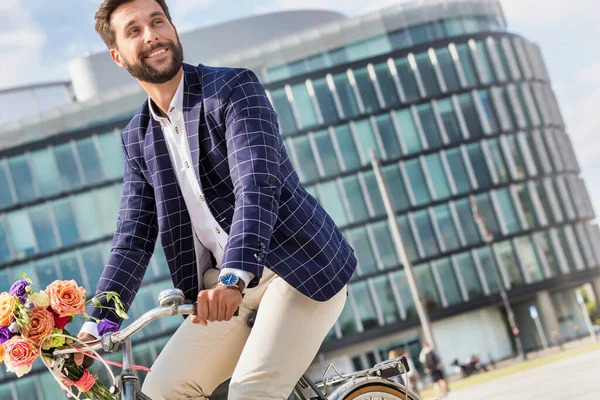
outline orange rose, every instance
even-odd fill
[[[39,346],[42,340],[47,336],[53,332],[54,324],[54,318],[51,312],[44,308],[36,307],[29,315],[29,324],[22,329],[22,334],[35,344],[37,346]]]
[[[5,359],[4,361],[9,372],[15,372],[19,378],[30,371],[32,365],[38,356],[39,354],[37,347],[31,342],[19,336],[14,336],[13,338],[3,343]]]
[[[4,327],[8,327],[12,323],[14,319],[13,310],[16,302],[16,298],[6,292],[0,293],[0,326]]]
[[[4,348],[1,344],[0,346],[0,362],[1,364],[4,360]]]
[[[58,280],[51,283],[46,289],[46,291],[50,299],[50,306],[59,317],[63,317],[70,316],[81,313],[85,311],[86,292],[84,288],[78,287],[77,283],[73,280],[68,281],[64,280]]]

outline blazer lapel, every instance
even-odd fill
[[[196,176],[199,180],[199,144],[200,140],[199,136],[199,127],[202,108],[203,98],[201,87],[201,71],[190,65],[184,64],[184,85],[183,110],[187,137]]]

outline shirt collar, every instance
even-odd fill
[[[176,91],[172,100],[169,106],[168,115],[175,110],[183,111],[183,107],[184,75],[186,74],[182,74],[177,91]],[[156,106],[151,98],[149,98],[149,106],[151,114],[154,119],[159,122],[165,121],[167,118],[162,117],[159,113],[155,112],[154,108],[158,106]]]

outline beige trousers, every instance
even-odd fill
[[[231,377],[228,400],[254,399],[287,399],[297,381],[310,365],[325,337],[341,313],[346,300],[346,288],[327,302],[318,302],[307,298],[265,267],[263,276],[258,286],[247,290],[238,316],[227,322],[209,322],[208,326],[195,325],[187,318],[169,341],[155,362],[141,390],[153,400],[203,399],[211,394],[217,386]],[[205,287],[213,287],[218,277],[218,270],[212,269],[204,275]],[[258,310],[255,324],[251,331],[246,323],[247,316],[253,310]]]

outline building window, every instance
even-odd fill
[[[455,305],[461,303],[463,299],[460,291],[455,272],[449,259],[447,258],[435,262],[434,267],[436,270],[440,280],[442,283],[442,288],[449,306]]]
[[[76,243],[80,240],[74,213],[72,208],[70,198],[66,198],[53,202],[53,209],[59,233],[63,246],[69,246]]]
[[[468,245],[475,245],[480,243],[480,236],[476,225],[473,216],[470,203],[468,199],[464,199],[456,201],[455,206],[463,233],[463,234]]]
[[[413,262],[419,258],[417,248],[407,216],[404,215],[397,218],[400,228],[402,239],[404,244],[410,261]]]
[[[8,243],[6,231],[4,227],[4,220],[0,215],[0,263],[2,263],[11,260],[11,255]],[[9,286],[13,284],[10,282]]]
[[[449,140],[450,144],[455,144],[460,143],[463,139],[463,135],[456,113],[453,102],[450,98],[446,98],[437,102],[440,114],[447,136]]]
[[[499,128],[496,115],[491,102],[489,94],[487,90],[480,90],[478,92],[481,103],[484,113],[484,114],[487,119],[489,123],[493,133],[499,132]]]
[[[52,256],[35,262],[35,268],[37,275],[39,281],[35,283],[42,287],[46,287],[55,280],[60,279],[58,273],[56,266],[56,262],[55,257]],[[81,283],[81,280],[76,282]]]
[[[296,120],[291,106],[288,99],[285,89],[281,89],[271,92],[271,98],[274,107],[277,113],[279,121],[279,125],[281,130],[282,135],[285,135],[293,133],[297,130]]]
[[[444,205],[436,206],[433,210],[446,250],[447,251],[452,251],[460,247],[457,231],[456,231],[448,205]]]
[[[441,48],[436,50],[436,55],[448,92],[455,92],[460,90],[460,85],[458,75],[455,68],[454,61],[448,48]]]
[[[420,73],[427,96],[432,97],[437,97],[440,93],[440,89],[436,74],[427,52],[416,55],[415,60]]]
[[[361,69],[354,71],[354,76],[362,101],[364,107],[365,113],[371,113],[375,112],[380,109],[379,101],[378,100],[377,95],[373,86],[373,82],[370,77],[366,67]]]
[[[500,237],[502,235],[494,209],[494,208],[490,200],[490,195],[487,193],[482,193],[475,197],[478,210],[479,214],[482,218],[488,231],[496,237]]]
[[[316,80],[312,82],[314,92],[325,124],[331,124],[337,122],[339,119],[338,112],[326,79],[322,78],[323,79]]]
[[[451,194],[450,187],[446,175],[444,167],[440,158],[439,154],[433,154],[425,157],[425,163],[430,176],[437,200],[448,198]]]
[[[113,179],[122,178],[124,173],[124,160],[123,153],[121,149],[119,141],[113,132],[109,132],[99,135],[98,136],[98,142],[102,156],[102,161],[105,174],[108,179]]]
[[[20,210],[6,214],[5,224],[11,240],[12,248],[15,258],[18,259],[34,255],[36,251],[36,245],[35,234],[33,230],[29,216],[24,210]]]
[[[414,273],[423,303],[428,312],[434,311],[440,307],[440,301],[438,292],[430,268],[429,264],[422,264],[414,267]]]
[[[395,60],[396,70],[397,70],[401,85],[403,89],[406,101],[411,102],[419,99],[420,97],[419,91],[416,80],[414,72],[411,67],[407,58],[403,58]]]
[[[357,222],[367,220],[369,217],[367,206],[365,202],[361,186],[356,175],[352,175],[342,179],[342,184],[350,209],[352,212],[353,221]]]
[[[370,119],[364,119],[359,121],[353,122],[354,127],[356,135],[356,138],[363,161],[363,165],[369,165],[371,161],[370,151],[373,149],[377,157],[381,159],[379,148],[375,134],[372,128],[371,121]]]
[[[379,259],[385,269],[397,267],[399,263],[389,227],[387,221],[380,221],[382,222],[375,223],[371,225],[371,231],[373,235],[374,242],[377,247]]]
[[[515,239],[515,241],[523,266],[530,278],[531,282],[536,282],[540,281],[544,279],[542,270],[538,261],[538,258],[534,249],[532,245],[531,238],[527,236]]]
[[[479,64],[481,66],[483,75],[483,81],[482,83],[486,84],[490,84],[494,82],[494,76],[489,55],[488,54],[485,44],[481,40],[476,43],[476,54],[478,54]]]
[[[470,253],[466,252],[456,256],[456,265],[460,271],[465,288],[470,299],[471,299],[483,296],[483,291],[476,266]]]
[[[38,206],[34,207],[29,210],[29,215],[31,219],[33,229],[36,235],[38,247],[40,252],[46,252],[57,248],[57,241],[54,232],[53,224],[51,219],[51,215],[47,204],[43,204]],[[90,215],[95,213],[89,211],[94,209],[93,205],[88,204],[87,211]]]
[[[410,109],[405,109],[400,111],[396,111],[394,114],[396,118],[397,124],[400,130],[400,134],[405,145],[407,154],[419,153],[422,149],[422,145],[420,135],[418,131],[412,114]]]
[[[354,312],[352,302],[349,298],[345,304],[344,308],[338,320],[338,324],[340,328],[342,335],[345,336],[353,334],[358,332],[357,324],[354,316]]]
[[[88,288],[90,293],[93,293],[96,284],[99,282],[102,275],[108,253],[107,251],[103,251],[104,245],[96,245],[94,246],[87,247],[81,250],[81,256],[84,264],[84,268],[87,274],[90,285],[94,286]]]
[[[471,164],[473,167],[473,171],[476,177],[478,184],[480,188],[488,188],[492,186],[492,182],[489,170],[486,162],[484,153],[482,151],[479,143],[474,143],[468,146],[467,145],[467,150]]]
[[[508,278],[512,286],[515,287],[522,286],[524,283],[518,260],[514,253],[513,247],[510,241],[506,241],[501,243],[496,244],[496,248],[499,258],[503,265],[505,270],[508,275]]]
[[[360,271],[362,275],[374,273],[378,271],[377,260],[373,252],[366,228],[363,226],[348,231],[348,236],[355,250],[357,258],[358,258]]]
[[[501,282],[501,277],[497,265],[491,252],[489,247],[484,247],[477,250],[476,249],[476,253],[483,271],[484,276],[489,289],[491,293],[495,293],[500,291],[502,283]]]
[[[496,197],[498,201],[499,208],[503,218],[508,234],[517,233],[521,228],[515,211],[514,206],[509,193],[507,189],[500,189],[495,192]]]
[[[375,120],[377,127],[387,158],[388,159],[397,159],[401,157],[402,151],[398,140],[398,136],[395,128],[391,118],[389,114],[377,116]]]
[[[395,284],[398,290],[402,304],[406,313],[407,320],[408,319],[416,318],[418,316],[415,305],[413,296],[407,281],[406,274],[404,269],[392,273],[391,277]]]
[[[360,167],[361,163],[360,159],[352,133],[348,125],[335,127],[335,136],[345,167],[345,171],[350,171],[358,169]]]
[[[356,307],[364,329],[365,330],[375,327],[379,325],[372,297],[368,288],[366,280],[350,285],[350,291],[352,295],[356,300]]]
[[[344,115],[347,118],[351,118],[356,117],[359,113],[358,103],[357,103],[352,85],[350,84],[347,73],[343,73],[337,75],[333,77],[334,84],[341,104]]]
[[[452,149],[447,152],[446,156],[458,194],[466,193],[471,190],[471,187],[468,175],[462,156],[460,149]]]
[[[323,169],[324,175],[326,177],[335,176],[340,173],[341,169],[338,163],[336,152],[331,137],[329,130],[323,130],[314,133],[314,140]]]
[[[410,206],[410,202],[406,186],[398,165],[390,165],[382,168],[384,178],[387,184],[393,207],[397,211],[402,211],[408,209]]]
[[[472,58],[467,44],[460,44],[456,46],[459,59],[462,66],[467,83],[467,87],[474,87],[478,85],[478,82]]]
[[[514,161],[516,169],[517,174],[516,179],[524,179],[526,176],[526,168],[524,160],[520,150],[518,146],[516,136],[512,135],[510,136],[506,136],[506,141],[512,157]]]
[[[553,246],[550,238],[547,232],[539,232],[534,235],[534,239],[543,253],[550,269],[552,277],[556,276],[560,276],[561,273],[560,266],[557,255]]]
[[[400,99],[396,88],[396,84],[387,62],[374,65],[374,70],[380,87],[383,98],[387,107],[392,107],[400,104]]]
[[[466,123],[470,138],[482,138],[484,134],[483,130],[477,110],[472,97],[471,93],[466,93],[458,96],[459,103]]]
[[[79,155],[86,183],[89,184],[93,184],[98,183],[104,180],[103,170],[101,161],[99,157],[92,136],[75,142],[78,154]]]
[[[419,116],[424,134],[426,138],[428,145],[428,149],[436,149],[442,146],[443,144],[437,122],[432,109],[431,105],[428,103],[417,106],[417,112]]]
[[[291,89],[298,114],[300,120],[301,128],[306,129],[318,124],[318,119],[316,114],[311,96],[309,94],[305,83],[291,86]]]
[[[319,173],[317,165],[315,161],[310,142],[308,136],[304,135],[292,139],[292,146],[297,159],[298,164],[296,169],[300,172],[304,182],[312,181],[318,179]]]
[[[0,187],[4,188],[0,192],[0,207],[5,207],[9,206],[13,204],[13,200],[11,190],[9,190],[9,184],[4,165],[0,159]]]
[[[385,325],[386,324],[391,324],[400,320],[400,315],[397,307],[395,298],[387,274],[382,276],[379,276],[372,279],[373,288],[377,296],[378,302],[382,312]]]
[[[90,212],[90,208],[96,210],[98,209],[95,204],[95,195],[97,192],[92,191],[83,193],[73,196],[73,207],[78,226],[79,226],[81,233],[80,239],[83,241],[88,241],[97,239],[103,236],[103,230],[101,216],[98,212]]]
[[[427,203],[431,200],[428,188],[419,160],[411,160],[405,163],[405,168],[409,181],[412,190],[414,194],[415,201],[415,205],[419,206]]]
[[[422,210],[413,214],[414,220],[424,253],[426,257],[431,257],[437,255],[439,251],[437,240],[432,227],[430,218],[427,210]]]
[[[431,36],[427,25],[423,24],[413,26],[408,29],[413,45],[417,45],[423,43],[431,41]]]
[[[381,194],[375,175],[373,171],[368,171],[362,174],[367,194],[370,200],[375,216],[380,216],[385,215],[385,208]]]
[[[509,174],[497,140],[489,140],[486,144],[494,164],[500,183],[505,183],[509,181]]]
[[[28,163],[26,155],[21,155],[19,156],[8,158],[8,165],[19,202],[25,202],[36,198],[36,193],[31,172]],[[8,186],[6,186],[1,190],[8,191]]]
[[[521,204],[529,227],[531,228],[535,228],[538,226],[538,222],[533,202],[530,193],[525,185],[515,185],[514,188],[516,194]]]
[[[343,204],[341,194],[338,188],[336,180],[319,184],[319,188],[321,203],[325,209],[339,227],[347,225],[349,221]]]

